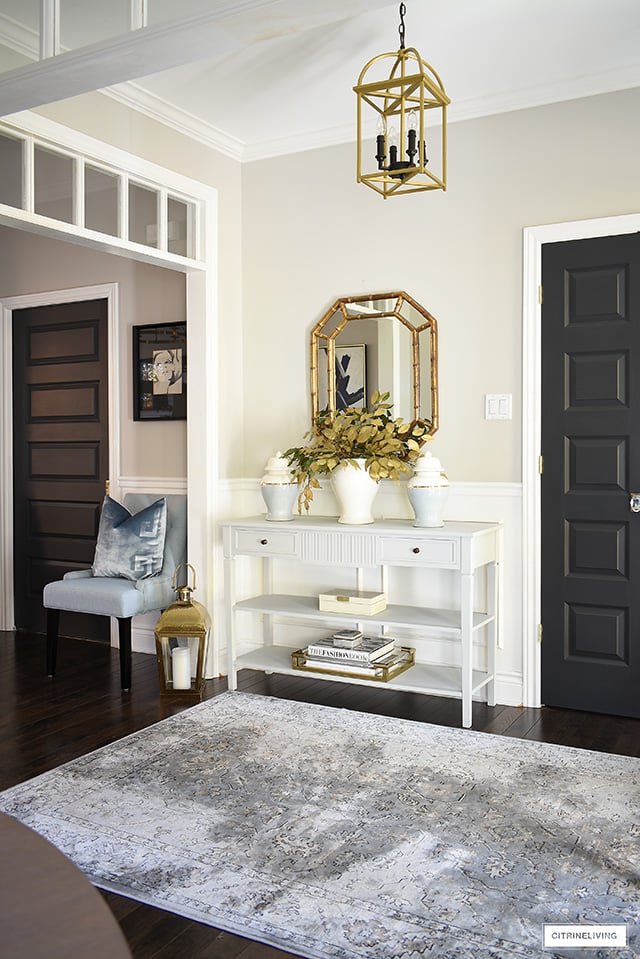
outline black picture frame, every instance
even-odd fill
[[[187,343],[186,322],[133,326],[133,417],[135,421],[172,420],[185,420],[187,416]]]

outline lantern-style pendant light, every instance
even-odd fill
[[[172,586],[179,598],[160,615],[155,631],[156,652],[161,694],[173,694],[201,699],[211,622],[208,611],[203,605],[191,600],[191,593],[196,589],[196,575],[193,566],[187,562],[175,568]],[[193,586],[177,586],[178,571],[187,566],[193,574]]]
[[[404,35],[405,3],[399,6],[400,22],[400,49],[395,53],[385,53],[375,57],[365,65],[354,88],[357,98],[357,181],[366,184],[386,198],[400,194],[439,189],[446,190],[446,109],[450,102],[439,76],[414,48],[405,48]],[[440,110],[440,126],[430,124],[427,138],[425,114],[430,110]],[[372,142],[374,121],[376,125],[375,148]],[[393,61],[389,72],[389,58]]]

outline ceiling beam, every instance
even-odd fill
[[[0,117],[156,73],[200,59],[213,60],[228,56],[243,48],[353,17],[390,4],[387,0],[288,0],[217,0],[205,15],[136,30],[126,35],[77,49],[0,74]]]

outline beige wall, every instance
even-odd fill
[[[438,318],[440,338],[440,429],[432,445],[453,481],[518,482],[521,477],[521,425],[522,229],[527,226],[640,211],[640,180],[636,169],[640,150],[640,89],[450,125],[448,191],[384,199],[355,181],[355,151],[351,144],[247,164],[243,169],[243,273],[245,341],[245,475],[259,475],[269,454],[299,442],[310,421],[308,346],[310,330],[338,295],[405,289]],[[483,420],[485,393],[513,393],[512,422]]]
[[[218,191],[218,302],[220,335],[218,368],[211,373],[218,378],[219,395],[224,399],[225,415],[221,416],[218,442],[220,476],[224,479],[244,474],[242,353],[243,349],[241,235],[241,169],[239,163],[138,113],[107,97],[97,94],[91,94],[44,107],[38,111],[41,115],[214,188]]]
[[[453,481],[518,482],[521,477],[521,427],[522,229],[526,226],[640,211],[640,183],[636,169],[640,132],[634,120],[640,110],[639,89],[449,125],[449,191],[404,196],[386,201],[355,181],[355,150],[350,144],[241,165],[106,98],[94,94],[41,109],[44,115],[219,189],[219,288],[220,350],[216,374],[224,404],[219,440],[221,478],[260,476],[269,454],[300,441],[310,419],[308,338],[312,327],[337,295],[405,288],[438,318],[440,337],[440,428],[433,445]],[[485,393],[512,393],[513,421],[486,421],[483,417]]]
[[[0,298],[118,282],[120,355],[118,364],[121,410],[121,469],[124,476],[184,477],[186,473],[186,422],[134,422],[132,412],[132,326],[152,323],[184,321],[186,317],[185,300],[185,278],[183,274],[91,250],[59,240],[50,239],[6,227],[0,227]]]

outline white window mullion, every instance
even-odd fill
[[[76,157],[74,163],[73,213],[73,222],[80,227],[85,227],[85,161],[83,157]]]
[[[119,190],[119,235],[121,239],[129,241],[129,178],[126,174],[120,177]]]
[[[201,255],[204,248],[201,210],[201,206],[200,202],[189,202],[187,209],[187,255],[191,257],[195,258]]]
[[[167,251],[168,247],[168,191],[165,189],[159,189],[157,195],[157,222],[158,226],[157,243],[157,248],[163,251]]]
[[[136,30],[147,26],[148,18],[148,7],[147,0],[131,0],[130,5],[130,18],[131,30]]]
[[[40,41],[40,57],[42,60],[56,56],[60,51],[60,0],[41,0]]]
[[[33,213],[35,208],[35,176],[34,153],[34,140],[31,136],[24,140],[23,147],[23,177],[22,181],[23,201],[23,209],[29,213]]]

